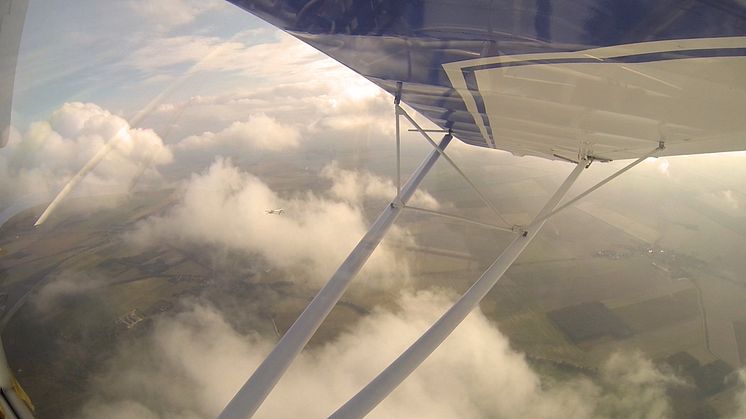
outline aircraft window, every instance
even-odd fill
[[[411,344],[487,270],[502,250],[531,233],[532,220],[576,166],[578,156],[591,159],[565,198],[565,202],[642,156],[654,155],[551,218],[461,326],[369,417],[419,417],[734,418],[746,416],[746,152],[699,154],[691,138],[705,138],[722,152],[744,144],[744,6],[732,4],[722,25],[707,19],[709,33],[687,38],[677,28],[694,27],[686,10],[678,18],[636,3],[626,13],[611,7],[619,1],[591,2],[626,17],[613,27],[599,8],[579,27],[571,17],[590,12],[578,3],[571,14],[552,2],[489,11],[485,2],[464,2],[464,13],[448,16],[456,2],[283,2],[274,10],[267,1],[130,0],[125,2],[0,0],[3,9],[1,33],[4,147],[0,148],[0,323],[7,370],[0,361],[0,388],[40,418],[216,417],[384,211],[400,211],[392,227],[316,333],[258,411],[258,417],[326,417],[351,398]],[[455,136],[406,204],[397,201],[397,81],[403,110],[438,144],[452,130]],[[399,115],[401,186],[429,155],[440,156],[404,115]],[[640,51],[568,58],[551,55],[633,44],[634,33],[651,41],[687,39],[693,46],[674,52],[645,44]],[[598,46],[558,41],[604,27]],[[669,22],[647,35],[641,32],[646,20]],[[463,66],[449,73],[447,65],[475,59],[498,60]],[[707,2],[695,0],[690,12],[710,16]],[[510,58],[519,52],[543,54],[541,61]],[[574,136],[593,139],[596,148],[583,146]],[[696,43],[720,37],[718,48]],[[652,131],[664,143],[641,141]]]

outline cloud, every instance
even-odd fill
[[[121,64],[124,68],[139,71],[146,80],[176,72],[199,73],[200,80],[211,80],[210,96],[205,96],[202,86],[189,86],[197,93],[188,99],[166,104],[152,114],[150,121],[158,124],[176,117],[187,127],[178,130],[182,136],[194,135],[207,130],[216,132],[236,121],[245,121],[245,115],[264,113],[286,125],[290,122],[305,121],[298,126],[308,127],[305,133],[328,135],[330,130],[348,133],[372,128],[393,135],[393,118],[380,118],[384,113],[391,116],[391,99],[377,86],[311,47],[278,30],[272,30],[270,40],[257,44],[255,30],[247,30],[228,39],[199,35],[182,35],[156,38],[136,49]]]
[[[322,176],[332,181],[333,185],[330,191],[333,196],[344,201],[361,205],[364,198],[377,198],[390,200],[395,192],[395,184],[390,180],[384,179],[367,172],[360,172],[345,170],[340,168],[338,162],[334,162],[324,167],[321,172]],[[409,203],[412,205],[433,209],[438,209],[440,205],[433,196],[419,188],[414,194]]]
[[[328,169],[328,173],[336,170],[330,196],[318,191],[294,196],[281,196],[255,176],[240,170],[227,160],[217,159],[205,172],[194,176],[186,183],[180,203],[165,216],[155,216],[140,222],[128,237],[131,243],[141,246],[148,246],[175,240],[184,244],[209,246],[215,249],[226,248],[260,255],[274,266],[288,269],[297,268],[315,281],[326,280],[363,235],[368,225],[360,206],[362,197],[368,191],[376,191],[383,181],[368,174],[361,175],[337,169]],[[376,286],[384,286],[400,280],[406,267],[393,252],[383,246],[376,251],[367,265],[366,272],[377,277]],[[352,196],[341,197],[336,191],[349,190],[349,182],[356,182],[360,190],[350,192]],[[408,236],[402,231],[393,227],[390,237],[406,242]],[[283,208],[286,212],[279,216],[266,214],[266,209]],[[423,201],[427,195],[421,194]]]
[[[746,418],[746,369],[743,369],[738,372],[737,378],[738,377],[739,384],[735,395],[736,411],[732,417],[731,415],[731,419],[741,419]]]
[[[599,416],[612,418],[623,417],[635,417],[649,419],[669,417],[672,413],[666,391],[667,387],[685,385],[682,380],[674,376],[665,374],[654,367],[652,363],[637,353],[623,355],[618,353],[611,356],[601,371],[600,384],[613,390],[600,394],[596,411]]]
[[[216,50],[222,51],[226,54],[239,52],[245,47],[242,43],[226,41],[219,38],[194,35],[182,35],[157,38],[132,52],[124,62],[125,65],[144,72],[166,69],[176,65],[192,65],[201,61]]]
[[[343,74],[335,80],[332,76],[309,77],[306,81],[275,82],[267,83],[273,87],[257,87],[214,96],[194,96],[182,101],[162,104],[148,119],[148,123],[161,132],[169,132],[173,138],[201,137],[204,131],[219,132],[238,122],[247,123],[246,115],[265,115],[285,127],[293,127],[302,139],[300,146],[305,149],[333,143],[338,147],[348,145],[361,137],[374,138],[383,145],[394,138],[394,126],[390,98],[382,91],[366,80],[348,78],[350,74]],[[343,84],[346,88],[340,89],[334,85]],[[410,133],[405,132],[403,137],[407,138]]]
[[[544,381],[533,371],[521,355],[511,349],[508,341],[480,311],[476,310],[430,358],[368,417],[375,418],[532,417],[614,418],[625,417],[650,418],[666,417],[671,412],[665,389],[677,383],[676,379],[661,373],[639,355],[615,355],[602,368],[599,380]],[[124,417],[190,418],[215,416],[272,347],[274,341],[256,334],[240,335],[214,307],[191,303],[180,314],[158,320],[141,348],[123,348],[91,385],[96,395],[83,407],[82,418],[107,417],[109,412],[117,412]],[[436,290],[416,293],[402,292],[396,300],[398,309],[377,309],[327,343],[304,351],[259,411],[257,418],[325,417],[364,385],[411,342],[445,309],[452,297]]]
[[[164,145],[160,137],[151,130],[131,128],[127,121],[92,103],[71,102],[64,104],[53,112],[49,120],[33,122],[26,133],[13,135],[8,145],[0,151],[0,196],[4,205],[10,205],[21,199],[47,200],[95,154],[111,139],[115,139],[115,148],[81,185],[77,192],[81,195],[118,193],[127,191],[132,180],[152,165],[163,165],[172,161],[172,153]],[[158,176],[152,169],[148,174],[152,176]]]
[[[276,119],[269,117],[264,113],[252,115],[244,122],[238,121],[233,123],[223,130],[216,133],[208,132],[187,137],[174,146],[175,150],[184,153],[192,153],[197,152],[201,155],[213,155],[233,156],[259,150],[278,151],[297,148],[300,141],[300,133],[296,128],[278,123]]]
[[[135,69],[149,80],[162,75],[186,71],[198,73],[200,80],[211,80],[211,88],[207,96],[201,85],[190,85],[186,82],[185,87],[195,92],[192,97],[161,104],[148,118],[148,123],[161,133],[168,133],[174,138],[197,136],[206,131],[218,133],[237,121],[246,122],[246,116],[263,114],[283,125],[297,127],[305,144],[314,144],[321,140],[338,140],[348,142],[350,137],[363,135],[393,138],[394,128],[391,97],[374,84],[307,45],[280,31],[272,30],[266,42],[258,44],[253,30],[235,34],[229,39],[199,35],[182,35],[157,38],[133,52],[122,64],[126,69]]]
[[[42,312],[47,312],[70,297],[83,295],[94,289],[107,284],[103,279],[94,274],[83,272],[64,271],[53,278],[40,288],[32,300],[36,309]]]
[[[128,4],[131,10],[144,19],[152,26],[156,26],[161,30],[167,30],[193,22],[199,15],[217,6],[217,2],[212,2],[181,0],[161,0],[157,1],[141,0],[130,0]]]
[[[272,30],[266,42],[257,44],[255,29],[236,34],[229,39],[198,35],[183,35],[157,38],[135,51],[121,64],[126,68],[152,75],[169,74],[193,67],[202,79],[212,80],[210,92],[211,97],[205,97],[199,85],[192,87],[197,93],[189,99],[170,104],[155,117],[179,115],[190,109],[200,109],[192,115],[203,124],[217,121],[231,122],[244,120],[247,114],[263,112],[283,122],[308,119],[304,126],[315,126],[320,130],[324,128],[343,129],[358,128],[367,124],[378,128],[381,124],[380,111],[391,112],[391,100],[375,85],[311,47],[278,30]],[[393,133],[393,123],[387,118],[386,130]],[[324,118],[323,124],[316,124],[322,114]]]
[[[302,80],[304,76],[310,78],[328,71],[339,74],[339,64],[321,54],[309,45],[301,43],[279,30],[273,31],[274,41],[256,44],[256,30],[248,30],[239,33],[228,39],[213,36],[199,35],[179,35],[158,37],[132,52],[122,64],[126,67],[133,68],[142,72],[162,71],[178,65],[191,66],[198,63],[201,71],[230,72],[238,73],[260,79],[269,78],[278,82],[290,80]],[[278,73],[277,68],[283,68],[283,72]]]

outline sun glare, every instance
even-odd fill
[[[360,101],[378,96],[381,92],[381,89],[372,83],[362,80],[350,80],[343,91],[345,97],[355,101]]]

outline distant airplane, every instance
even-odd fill
[[[265,213],[268,214],[273,214],[280,215],[284,213],[284,209],[282,208],[279,208],[275,209],[271,209],[265,210]]]

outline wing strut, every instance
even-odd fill
[[[564,196],[589,162],[585,156],[570,174],[536,217],[540,221],[536,224],[532,223],[523,233],[517,236],[483,274],[441,318],[401,355],[362,390],[330,416],[330,419],[363,418],[384,399],[420,365],[450,334],[480,302],[539,232],[546,221],[545,215],[550,214]]]
[[[494,213],[505,225],[509,225],[497,209],[492,203],[477,187],[474,183],[450,157],[442,150],[439,152],[442,156],[457,172],[469,185],[480,198],[487,207],[491,209]],[[399,116],[404,116],[429,143],[437,150],[437,145],[428,133],[429,130],[424,129],[400,106],[398,102],[395,102],[397,124],[398,125]],[[397,130],[397,138],[398,136],[398,128]],[[397,144],[397,151],[398,149],[398,142]]]
[[[28,396],[16,380],[8,364],[5,354],[2,341],[0,338],[0,417],[11,419],[33,419],[33,405]]]
[[[516,226],[515,228],[509,228],[494,224],[484,222],[435,210],[428,209],[414,206],[404,205],[403,207],[408,210],[445,218],[476,225],[483,227],[500,231],[516,233],[520,227]]]
[[[428,172],[434,165],[452,139],[451,133],[447,133],[410,177],[408,181],[398,189],[397,197],[385,208],[368,231],[331,278],[317,294],[311,302],[283,336],[272,351],[228,404],[219,416],[220,419],[250,418],[256,411],[295,358],[307,343],[341,297],[349,284],[378,245],[388,230],[398,217],[406,203],[411,197]]]
[[[657,147],[641,157],[594,185],[594,186],[579,194],[572,199],[543,216],[539,217],[532,221],[531,226],[550,218],[561,211],[567,208],[604,185],[640,163],[649,157],[652,157],[660,151],[665,149],[665,145],[663,141],[660,141],[658,147]]]
[[[275,347],[219,415],[219,419],[249,418],[253,416],[295,358],[299,354],[342,296],[350,282],[359,271],[404,209],[440,216],[499,230],[518,233],[516,237],[474,284],[438,321],[398,358],[357,394],[332,415],[333,419],[363,417],[373,409],[425,360],[452,332],[484,297],[531,242],[549,218],[576,202],[664,148],[662,143],[656,148],[561,206],[557,207],[584,168],[588,167],[595,158],[582,154],[575,168],[529,225],[505,227],[427,209],[408,206],[407,202],[440,156],[447,160],[504,223],[508,224],[487,198],[444,151],[453,137],[448,131],[438,145],[400,105],[397,97],[395,101],[396,118],[397,180],[396,196],[378,217],[369,230],[330,279],[282,337]],[[434,148],[405,183],[401,185],[399,116],[404,116]]]

